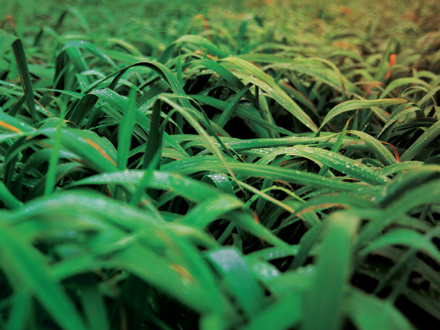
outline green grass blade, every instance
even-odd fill
[[[34,125],[38,124],[37,123],[36,112],[33,89],[27,62],[25,54],[21,40],[17,38],[17,40],[13,42],[12,47],[15,57],[21,81],[26,98],[26,100]]]
[[[0,201],[8,208],[12,209],[17,208],[23,205],[23,203],[14,196],[8,189],[3,182],[4,181],[0,181]]]
[[[248,62],[236,57],[228,57],[222,61],[224,61],[237,66],[242,69],[246,73],[250,75],[246,78],[251,82],[263,90],[302,123],[312,131],[317,131],[318,129],[316,125],[304,111],[280,88],[272,78],[260,69]]]
[[[147,168],[153,159],[156,154],[160,158],[162,141],[161,136],[160,122],[161,106],[161,102],[158,100],[153,106],[152,118],[150,123],[150,127],[149,136],[144,157],[143,165],[143,169]],[[155,164],[155,169],[160,169],[160,160]]]
[[[36,250],[21,239],[19,234],[12,228],[4,223],[4,221],[0,221],[0,247],[3,257],[3,262],[7,262],[8,268],[3,268],[7,273],[8,277],[14,277],[14,281],[21,280],[20,290],[24,287],[32,293],[36,298],[59,325],[65,329],[86,329],[79,315],[75,309],[73,304],[68,297],[59,284],[55,282],[47,266],[45,261]]]
[[[440,132],[440,121],[437,121],[420,136],[402,155],[401,158],[402,162],[409,161],[413,159],[427,147],[431,143],[439,136]]]
[[[316,174],[290,169],[278,168],[273,166],[232,162],[228,162],[228,166],[238,175],[242,175],[252,177],[256,177],[267,178],[305,185],[311,185],[315,187],[329,188],[333,190],[342,191],[349,191],[361,188],[356,184],[342,182],[323,177]],[[202,157],[193,159],[185,160],[164,165],[162,170],[188,175],[204,171],[222,172],[226,170],[225,166],[219,161],[211,157]]]
[[[322,248],[318,257],[315,282],[305,298],[304,320],[303,318],[302,328],[308,330],[324,329],[335,330],[339,329],[342,325],[344,292],[351,272],[351,255],[350,250],[352,241],[356,231],[358,223],[358,219],[346,213],[335,213],[327,219],[328,223],[328,227],[322,243]]]
[[[381,161],[384,166],[388,166],[390,165],[397,164],[397,160],[392,154],[381,142],[370,135],[366,133],[359,131],[352,130],[347,133],[355,135],[361,138],[372,152],[373,152],[377,159]]]
[[[265,303],[263,288],[261,288],[243,259],[243,257],[239,255],[237,251],[231,248],[223,248],[221,249],[211,251],[206,254],[208,259],[213,265],[216,270],[219,271],[222,277],[233,293],[235,298],[244,312],[248,317],[252,317],[260,312]]]
[[[242,89],[241,89],[239,93],[236,94],[231,100],[229,104],[224,110],[220,116],[216,121],[216,122],[220,127],[224,127],[225,125],[230,119],[237,105],[244,94],[250,89],[251,85],[249,84]]]
[[[184,43],[189,43],[197,45],[202,47],[202,48],[207,50],[210,55],[213,55],[218,57],[221,58],[228,56],[225,52],[221,50],[214,44],[207,39],[204,38],[200,36],[194,35],[184,35],[178,39],[173,43],[177,44]]]
[[[367,109],[373,107],[377,107],[394,105],[401,104],[408,102],[406,99],[396,98],[394,99],[389,99],[367,100],[357,100],[347,101],[342,103],[331,109],[331,110],[326,116],[321,124],[320,129],[323,127],[331,120],[335,117],[345,112],[363,109]]]
[[[395,229],[378,238],[372,242],[365,248],[361,251],[361,255],[365,256],[375,250],[385,246],[394,245],[401,245],[410,247],[415,249],[420,250],[430,255],[434,259],[438,262],[440,262],[440,253],[436,247],[429,239],[418,233],[412,230],[406,229]]]
[[[413,78],[400,78],[392,81],[384,90],[381,94],[379,98],[382,99],[385,97],[392,91],[399,87],[409,85],[411,84],[425,86],[423,87],[428,87],[430,86],[426,82],[421,79]]]
[[[126,112],[119,126],[118,133],[118,157],[117,162],[119,170],[123,170],[127,167],[127,163],[131,146],[132,131],[135,125],[135,117],[136,113],[135,106],[135,94],[134,90],[131,90],[129,97],[128,107],[126,108]]]
[[[244,326],[243,329],[248,330],[264,330],[268,329],[279,330],[285,329],[296,326],[300,321],[301,315],[302,301],[300,295],[291,295],[280,299],[262,311],[251,320],[249,324]]]
[[[338,153],[341,147],[343,139],[346,134],[346,131],[349,123],[348,120],[342,131],[339,135],[337,140],[335,144],[333,146],[331,150],[332,152],[337,153]],[[324,165],[320,170],[318,174],[319,175],[326,176],[327,173],[329,168],[327,165]]]
[[[400,329],[409,330],[414,328],[408,321],[392,304],[386,301],[380,300],[372,296],[366,294],[358,290],[352,289],[351,288],[347,301],[345,302],[347,311],[354,324],[361,330],[378,329]]]

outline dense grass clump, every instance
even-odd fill
[[[243,1],[230,5],[222,1],[146,1],[119,0],[110,9],[104,1],[82,1],[74,9],[65,2],[49,1],[49,6],[37,6],[31,1],[6,1],[0,32],[0,329],[9,329],[383,329],[437,328],[440,324],[440,107],[440,22],[435,13],[440,10],[437,1],[402,1],[396,9],[393,1],[349,1],[350,5],[314,3],[305,6],[289,1]]]

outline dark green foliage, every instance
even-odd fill
[[[7,14],[0,31],[0,329],[21,329],[392,329],[435,328],[440,327],[440,124],[439,19],[432,13],[440,11],[437,1],[402,1],[396,9],[392,1],[351,1],[349,7],[319,2],[302,6],[291,1],[172,1],[116,1],[112,9],[103,1],[79,1],[77,9],[53,0],[38,7],[32,1],[5,1]]]

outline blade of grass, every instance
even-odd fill
[[[18,39],[13,42],[12,47],[15,57],[21,81],[25,95],[27,104],[33,121],[35,127],[37,124],[36,111],[33,90],[32,84],[30,79],[30,75],[26,58],[22,43],[20,39]]]
[[[393,99],[389,99],[367,100],[356,100],[346,101],[342,103],[331,109],[324,119],[319,129],[321,129],[332,119],[342,113],[355,110],[363,109],[367,109],[373,107],[387,106],[401,104],[408,102],[406,99],[397,98]]]
[[[129,98],[128,106],[125,113],[123,118],[119,126],[118,133],[118,157],[117,162],[119,170],[123,170],[127,167],[127,163],[131,146],[132,132],[135,125],[135,114],[136,116],[135,107],[135,91],[132,89],[130,93]]]
[[[305,300],[304,316],[302,325],[304,330],[313,329],[339,329],[342,323],[344,289],[347,284],[351,270],[351,244],[356,231],[359,219],[346,213],[333,213],[327,220],[328,227],[322,243],[322,248],[318,257],[317,266],[317,273],[314,285],[306,295]]]
[[[4,221],[0,221],[0,247],[3,257],[3,261],[9,266],[3,269],[6,273],[8,277],[13,277],[21,282],[21,289],[24,287],[32,293],[45,308],[50,315],[65,329],[86,329],[81,319],[74,306],[59,284],[55,282],[53,277],[44,260],[36,250],[21,239],[19,234],[12,228],[4,223]]]

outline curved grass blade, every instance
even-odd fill
[[[386,130],[388,130],[398,121],[403,118],[409,118],[413,115],[418,111],[420,111],[420,108],[416,106],[412,106],[410,107],[406,107],[402,110],[397,112],[388,119],[382,129],[379,135],[380,136],[382,136]]]
[[[89,42],[82,40],[71,40],[73,41],[68,41],[65,45],[63,49],[64,50],[68,51],[68,49],[72,47],[77,48],[81,48],[90,52],[102,59],[104,61],[111,65],[112,67],[117,69],[119,67],[113,62],[114,61],[110,58],[101,50],[95,45]]]
[[[238,103],[234,112],[236,116],[241,118],[247,121],[257,124],[261,127],[270,129],[276,132],[281,133],[287,135],[292,135],[292,132],[284,128],[280,127],[265,120],[260,116],[254,112],[252,107],[246,107]],[[208,96],[199,94],[195,95],[187,95],[194,100],[207,104],[220,110],[223,111],[229,107],[230,103]]]
[[[191,63],[196,66],[199,65],[203,66],[219,74],[222,78],[226,80],[230,86],[234,88],[237,92],[245,87],[241,80],[236,77],[231,71],[224,66],[217,62],[211,59],[207,58],[203,59],[192,62]]]
[[[6,207],[11,209],[18,208],[24,204],[14,196],[8,189],[3,182],[4,181],[0,181],[0,200]]]
[[[171,190],[174,193],[184,197],[191,201],[200,203],[215,197],[220,198],[224,198],[229,201],[233,198],[231,195],[225,194],[211,186],[173,173],[168,173],[160,171],[154,171],[148,181],[142,183],[147,184],[149,189]],[[274,235],[264,227],[257,223],[249,211],[245,210],[233,211],[228,214],[228,218],[232,219],[237,225],[241,226],[256,236],[276,246],[280,246],[285,247],[289,245]],[[122,172],[107,173],[98,175],[74,182],[71,186],[97,184],[119,184],[123,185],[130,184],[138,184],[144,177],[144,171],[139,171],[127,170]],[[237,203],[242,203],[237,199]]]
[[[418,106],[421,107],[431,98],[439,91],[440,91],[440,86],[438,86],[432,89],[419,101],[417,103]]]
[[[440,135],[440,121],[437,121],[420,136],[402,155],[401,158],[402,162],[409,161],[416,157],[420,153],[433,141]]]
[[[243,203],[235,197],[228,195],[221,195],[221,196],[206,200],[199,204],[188,212],[189,213],[179,220],[179,223],[194,227],[200,229],[207,227],[207,225],[223,216],[227,217],[227,213],[231,212],[238,209],[243,208]]]
[[[298,145],[290,148],[280,148],[275,150],[271,155],[277,155],[286,154],[300,156],[326,165],[361,181],[371,184],[383,184],[387,182],[388,178],[382,175],[377,171],[357,161],[337,153],[319,148]]]
[[[345,112],[357,110],[362,109],[367,109],[373,107],[387,106],[401,104],[409,102],[405,99],[399,98],[389,99],[365,100],[356,100],[346,101],[342,103],[331,109],[324,119],[320,127],[321,130],[330,120],[339,115]]]
[[[424,164],[421,162],[412,161],[412,162],[399,163],[385,167],[379,171],[382,175],[388,176],[408,170],[420,169],[420,167]]]
[[[349,292],[344,304],[350,318],[353,322],[360,330],[379,329],[393,329],[412,330],[414,328],[402,314],[390,302],[381,300],[352,288]]]
[[[165,96],[160,96],[159,98],[171,106],[184,117],[199,134],[203,139],[206,143],[207,149],[214,155],[223,163],[231,177],[235,179],[235,175],[229,166],[224,156],[220,150],[214,142],[214,138],[209,136],[207,132],[203,128],[200,124],[191,114],[188,110],[191,110],[191,108],[184,108],[182,107]]]
[[[231,100],[229,104],[224,110],[220,116],[216,121],[216,122],[219,126],[223,128],[225,125],[230,119],[232,115],[240,100],[246,92],[250,89],[251,85],[249,84],[239,91]]]
[[[311,119],[298,105],[298,104],[289,97],[272,78],[263,71],[250,63],[237,57],[230,57],[223,59],[223,61],[236,65],[250,75],[245,78],[266,92],[271,97],[275,100],[297,119],[312,131],[317,131],[318,129],[314,122]]]
[[[24,122],[14,117],[9,116],[9,115],[2,112],[0,112],[0,131],[4,132],[5,131],[9,133],[13,132],[19,135],[20,134],[24,133],[35,132],[35,128],[32,127],[28,125]]]
[[[87,95],[98,96],[102,100],[106,102],[117,110],[119,112],[113,117],[119,121],[120,121],[128,106],[128,102],[126,99],[110,89],[106,88],[107,89],[96,90]],[[135,108],[136,116],[136,122],[145,132],[149,132],[149,130],[151,123],[149,118]],[[183,155],[188,156],[187,152],[179,145],[178,145],[170,135],[164,132],[164,142],[168,144],[177,150]],[[143,137],[142,132],[139,132],[135,126],[134,131]]]
[[[184,35],[178,39],[174,42],[175,44],[184,43],[191,43],[200,46],[208,51],[209,54],[221,58],[228,56],[228,54],[221,50],[215,45],[207,39],[204,38],[200,36],[194,35]]]
[[[370,135],[366,133],[359,131],[352,130],[347,133],[360,137],[374,154],[382,163],[385,166],[393,165],[398,163],[396,159],[386,147],[379,141]]]
[[[117,164],[115,160],[117,153],[112,144],[105,137],[100,137],[95,133],[91,131],[64,128],[61,137],[61,143],[62,147],[66,148],[71,152],[79,156],[81,160],[85,162],[90,166],[99,172],[113,172],[117,170]],[[50,129],[39,130],[38,133],[42,134],[55,139],[57,129]]]
[[[238,175],[253,177],[269,178],[273,180],[279,180],[304,185],[311,185],[315,187],[326,188],[339,191],[352,191],[361,188],[357,184],[342,182],[323,177],[316,174],[290,169],[278,168],[273,166],[233,162],[228,162],[228,166]],[[208,157],[203,156],[171,163],[163,166],[162,170],[188,175],[202,171],[221,172],[226,170],[224,164],[218,160],[212,157]]]
[[[407,246],[411,248],[425,252],[438,262],[440,263],[440,253],[435,245],[431,242],[429,238],[425,237],[413,230],[405,229],[394,229],[387,233],[376,239],[363,249],[359,252],[363,256],[365,256],[377,249],[391,245],[400,245]]]
[[[397,199],[390,205],[387,208],[380,217],[374,221],[367,224],[360,234],[357,243],[356,241],[357,247],[363,246],[366,242],[370,242],[372,239],[380,234],[384,228],[388,226],[401,216],[410,210],[420,206],[433,204],[436,205],[440,204],[440,181],[437,179],[415,187],[403,195],[399,194]]]
[[[99,98],[95,95],[91,94],[85,94],[79,101],[72,103],[71,109],[66,115],[66,119],[70,120],[80,126],[85,117],[89,114],[97,102]]]
[[[0,250],[2,251],[3,261],[8,267],[2,267],[8,277],[14,277],[14,281],[20,280],[20,290],[24,287],[30,291],[59,325],[65,329],[86,329],[73,304],[65,293],[54,279],[44,260],[36,250],[21,239],[19,234],[12,228],[4,223],[4,221],[0,221]]]
[[[381,94],[379,98],[382,99],[387,96],[390,92],[399,87],[412,84],[419,85],[421,85],[425,87],[429,87],[429,84],[422,80],[423,79],[411,78],[401,78],[393,80],[388,86],[387,84],[387,86]]]

